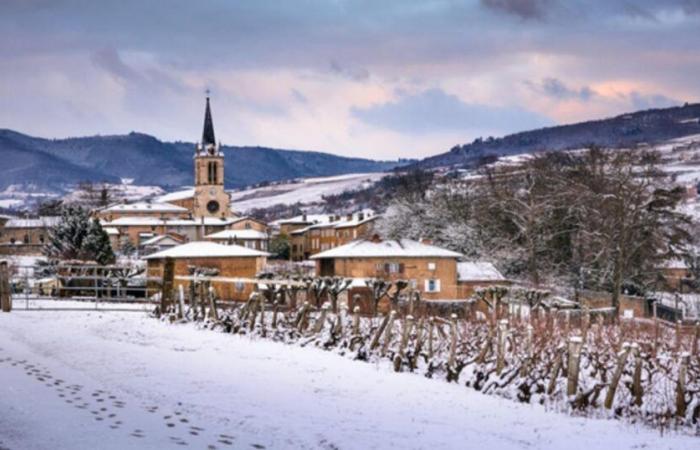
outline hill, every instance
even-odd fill
[[[185,142],[163,142],[152,136],[134,132],[127,135],[99,136],[58,139],[45,139],[30,136],[3,128],[0,132],[0,153],[4,162],[0,167],[0,191],[12,185],[30,186],[36,190],[59,192],[81,181],[96,181],[117,182],[125,178],[132,179],[135,185],[156,185],[167,189],[192,183],[192,159],[194,144]],[[245,147],[223,146],[226,162],[225,184],[227,188],[237,188],[263,182],[298,178],[360,173],[381,172],[395,168],[399,163],[395,161],[377,161],[365,159],[343,157],[320,152],[285,150],[260,147]]]
[[[473,167],[500,156],[547,151],[574,149],[592,145],[613,148],[632,147],[642,143],[653,144],[700,133],[700,104],[687,104],[680,107],[647,110],[624,114],[615,117],[567,125],[557,126],[516,133],[499,138],[478,139],[469,144],[455,146],[448,152],[426,158],[410,167],[425,169],[450,166]]]

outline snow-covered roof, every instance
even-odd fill
[[[56,216],[47,216],[45,217],[36,218],[32,219],[28,219],[12,218],[5,224],[5,228],[33,228],[52,227],[56,225],[60,222],[61,218]]]
[[[136,203],[115,205],[107,208],[103,211],[108,212],[160,212],[164,213],[169,212],[173,212],[177,213],[182,212],[188,212],[188,209],[165,202],[149,203],[151,202],[138,202]]]
[[[222,258],[245,257],[261,257],[268,256],[268,253],[259,251],[236,245],[224,245],[206,241],[196,241],[174,247],[145,257],[144,259],[156,259],[169,257],[174,258]]]
[[[365,223],[370,222],[378,218],[380,216],[373,216],[360,218],[359,216],[355,215],[352,220],[347,220],[341,221],[333,226],[336,228],[340,228],[353,227],[361,225]]]
[[[246,240],[250,240],[267,239],[267,234],[261,231],[256,230],[252,229],[245,229],[243,230],[225,230],[215,233],[206,236],[206,238],[218,240],[226,240],[233,239]]]
[[[486,262],[470,261],[468,262],[460,262],[457,264],[458,278],[459,281],[503,281],[505,278],[492,263]]]
[[[166,242],[163,241],[170,241],[174,245],[180,245],[182,242],[168,235],[157,235],[143,242],[141,245],[144,246],[157,245],[155,244],[164,245]]]
[[[174,192],[163,195],[156,199],[160,202],[169,202],[178,200],[182,200],[194,197],[194,188],[190,188],[192,189],[188,189]]]
[[[452,258],[458,258],[463,256],[459,253],[435,246],[421,243],[416,241],[405,239],[399,240],[389,240],[381,241],[359,240],[313,255],[310,259],[337,258],[361,258],[384,257],[406,258],[419,257]]]
[[[675,258],[673,259],[667,260],[662,263],[659,268],[664,269],[672,269],[670,270],[679,269],[687,269],[689,268],[687,263],[683,260],[681,259]]]
[[[306,214],[284,219],[280,219],[272,222],[273,225],[294,224],[330,223],[330,216],[327,214]]]
[[[111,227],[103,227],[103,230],[109,235],[119,235],[119,231],[117,228]]]
[[[237,221],[239,218],[226,218],[224,219],[212,217],[193,219],[161,219],[153,217],[121,217],[109,222],[103,222],[103,226],[157,226],[161,225],[176,226],[199,226],[203,224],[209,226],[222,226],[229,225]]]

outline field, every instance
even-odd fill
[[[414,373],[395,373],[388,359],[362,363],[313,346],[301,347],[248,335],[228,334],[206,329],[195,323],[173,324],[158,320],[141,311],[23,311],[20,301],[12,313],[0,315],[0,448],[18,449],[143,448],[324,448],[355,449],[382,448],[481,448],[504,449],[545,448],[694,448],[699,438],[670,430],[663,432],[624,421],[577,417],[546,410],[542,405],[517,403],[507,399],[482,394],[458,384],[428,379]],[[82,303],[60,302],[44,306],[85,307]]]

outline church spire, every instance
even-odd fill
[[[201,146],[205,147],[208,145],[216,145],[213,123],[210,106],[210,102],[209,95],[207,95],[206,100],[206,104],[204,124]]]

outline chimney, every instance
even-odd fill
[[[363,212],[359,212],[361,213],[358,213],[358,221],[360,221],[364,220],[365,216]]]
[[[302,221],[305,222],[307,221],[307,215],[305,212],[302,216]]]
[[[433,241],[431,239],[427,238],[422,238],[418,241],[422,244],[427,245],[432,245]]]
[[[382,242],[382,240],[378,233],[377,235],[376,233],[372,235],[370,241],[374,243],[378,243]]]
[[[347,221],[352,221],[353,217],[353,214],[348,214],[346,218]]]

